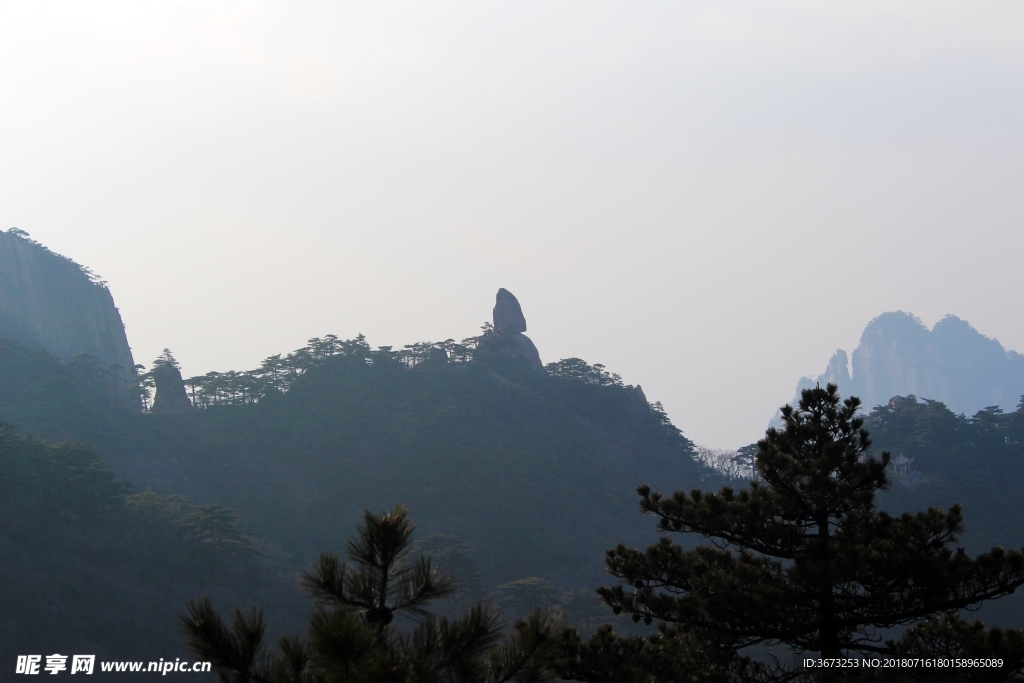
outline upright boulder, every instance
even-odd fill
[[[539,374],[546,374],[537,349],[532,340],[523,333],[527,328],[526,321],[517,298],[506,289],[500,288],[497,293],[493,314],[493,349],[498,353],[524,359],[533,371]]]
[[[493,309],[493,325],[496,332],[505,333],[524,333],[527,329],[526,321],[518,300],[511,292],[501,287],[496,294],[496,303]]]

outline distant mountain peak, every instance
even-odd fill
[[[954,412],[971,414],[988,406],[998,405],[1011,411],[1024,393],[1024,355],[1005,349],[998,340],[986,336],[958,316],[947,314],[929,330],[920,318],[903,310],[882,313],[867,324],[849,364],[845,350],[836,350],[825,371],[815,379],[807,376],[798,382],[797,397],[803,387],[835,382],[844,396],[858,395],[866,409],[887,403],[892,397],[913,395],[943,402]]]

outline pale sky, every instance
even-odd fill
[[[754,441],[803,375],[820,373],[837,347],[852,351],[866,322],[883,311],[906,309],[931,324],[951,312],[1010,348],[1024,351],[1021,265],[1024,243],[1024,2],[602,2],[598,1],[486,2],[12,2],[0,1],[0,229],[16,226],[106,278],[122,314],[137,362],[147,363],[169,346],[188,374],[255,367],[263,357],[300,347],[309,336],[366,334],[373,346],[471,336],[488,318],[499,286],[517,294],[545,363],[572,355],[603,364],[663,403],[675,423],[697,443],[730,448]]]

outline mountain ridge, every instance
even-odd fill
[[[865,410],[886,404],[895,396],[913,395],[943,403],[956,413],[972,414],[986,407],[999,406],[1005,410],[1013,410],[1024,393],[1024,355],[1004,348],[1000,342],[981,333],[966,321],[954,315],[947,314],[929,330],[920,318],[903,311],[891,311],[877,316],[867,324],[851,357],[841,348],[833,354],[824,372],[816,377],[807,376],[799,380],[795,394],[798,399],[803,388],[836,383],[842,395],[860,397]]]

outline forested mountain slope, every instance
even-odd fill
[[[966,515],[966,540],[974,551],[997,545],[1024,547],[1024,524],[1020,512],[1024,505],[1024,400],[1014,412],[1007,413],[996,407],[987,408],[970,417],[953,413],[942,402],[900,396],[870,412],[866,420],[876,452],[889,451],[893,458],[894,485],[887,497],[887,506],[908,509],[962,504]]]
[[[96,654],[99,659],[148,659],[183,656],[177,616],[185,600],[203,592],[223,601],[242,604],[254,599],[269,601],[289,624],[302,615],[297,593],[288,574],[275,564],[266,546],[247,534],[237,515],[220,506],[195,506],[178,497],[135,492],[103,465],[93,448],[70,443],[52,445],[13,433],[10,424],[0,421],[0,636],[0,659],[12,667],[16,655],[28,653]]]
[[[91,391],[75,368],[10,342],[0,343],[0,410],[23,428],[56,439],[68,436],[95,445],[111,468],[145,488],[188,496],[197,502],[222,504],[238,511],[255,533],[283,547],[293,565],[304,565],[317,551],[342,548],[363,508],[378,509],[401,501],[410,508],[423,533],[455,534],[470,546],[479,562],[485,588],[528,576],[541,576],[561,588],[592,586],[603,580],[603,551],[617,542],[645,543],[654,535],[650,523],[637,514],[634,488],[645,481],[668,490],[698,485],[700,472],[692,457],[692,444],[674,428],[657,406],[601,368],[573,359],[548,366],[549,374],[539,374],[524,360],[484,345],[462,361],[427,344],[415,363],[388,349],[373,350],[358,338],[323,353],[321,339],[306,349],[302,368],[288,376],[284,390],[271,386],[254,391],[222,391],[204,408],[168,413],[131,414],[99,391]]]
[[[1011,413],[994,406],[978,411],[971,417],[953,412],[942,402],[921,399],[911,396],[895,397],[884,405],[875,407],[867,416],[865,427],[870,431],[875,453],[889,451],[892,457],[893,486],[880,500],[881,507],[895,514],[910,510],[922,510],[933,506],[945,509],[954,504],[962,504],[964,515],[964,545],[971,554],[986,551],[993,547],[1024,548],[1024,448],[1024,399]],[[1024,626],[1024,594],[1019,594],[985,605],[979,616],[988,623],[1016,627]]]

